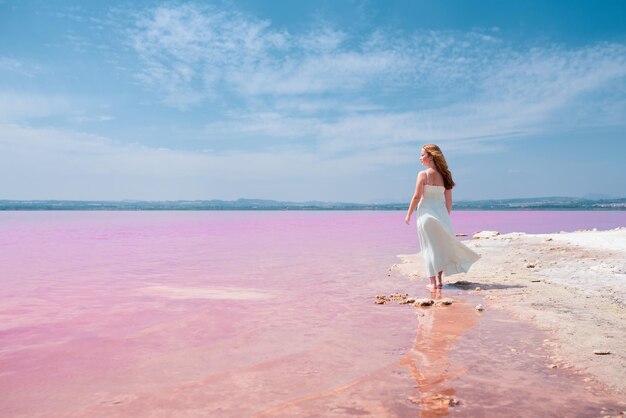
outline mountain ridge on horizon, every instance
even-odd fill
[[[133,200],[129,199],[119,200],[56,200],[52,199],[32,200],[18,200],[0,199],[0,210],[136,210],[399,210],[406,209],[407,204],[403,202],[373,203],[339,202],[313,200],[309,201],[281,201],[269,199],[260,199],[240,198],[236,200],[222,200],[218,199],[202,200]],[[513,210],[520,209],[555,210],[559,209],[580,210],[626,210],[626,198],[592,199],[580,197],[550,196],[545,197],[498,199],[460,200],[454,202],[454,209],[459,210]]]

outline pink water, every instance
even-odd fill
[[[620,407],[609,394],[568,372],[547,370],[540,346],[542,334],[495,311],[478,316],[468,307],[476,301],[462,291],[446,289],[444,295],[467,300],[448,310],[433,310],[418,318],[409,306],[376,306],[372,302],[374,295],[396,291],[422,292],[423,287],[386,273],[398,254],[418,251],[415,227],[403,225],[403,212],[1,212],[0,223],[0,416],[184,416],[317,415],[442,416],[450,410],[433,404],[432,395],[451,394],[462,401],[453,411],[488,417],[495,411],[515,416],[523,410],[558,416],[597,415]],[[626,225],[626,212],[456,212],[453,217],[457,234],[484,230],[544,232],[593,228],[606,229]],[[517,347],[525,356],[511,360],[510,352],[497,347]]]

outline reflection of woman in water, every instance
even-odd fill
[[[414,193],[405,220],[406,224],[410,224],[411,216],[417,206],[418,213],[417,226],[420,245],[430,283],[429,287],[433,289],[442,287],[442,274],[447,276],[468,271],[471,265],[481,257],[479,255],[457,240],[452,228],[450,215],[452,208],[452,189],[455,185],[443,154],[436,144],[428,144],[421,147],[420,162],[428,168],[418,174]]]
[[[449,352],[460,337],[476,325],[477,317],[470,306],[464,303],[456,303],[445,307],[433,307],[421,309],[417,332],[411,349],[400,363],[409,367],[420,396],[412,400],[420,406],[420,417],[433,417],[444,416],[448,414],[449,407],[455,404],[453,380],[466,371],[464,369],[450,370]],[[440,291],[436,291],[435,299],[440,298]]]

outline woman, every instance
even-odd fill
[[[428,168],[418,174],[415,190],[404,222],[409,224],[416,205],[418,210],[417,227],[421,250],[425,263],[431,289],[442,288],[442,274],[447,276],[468,271],[471,265],[481,257],[479,255],[457,240],[452,228],[450,214],[452,207],[452,189],[455,185],[443,154],[438,146],[433,144],[426,144],[421,149],[420,162]]]

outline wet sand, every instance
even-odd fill
[[[476,311],[475,307],[484,298],[451,287],[440,292],[427,294],[436,300],[446,297],[454,299],[453,304],[418,308],[391,302],[378,307],[382,310],[405,310],[406,314],[414,316],[417,324],[414,338],[408,346],[398,349],[399,361],[382,364],[380,368],[345,384],[284,402],[254,414],[255,417],[294,416],[334,416],[437,417],[453,415],[478,417],[501,416],[548,416],[569,417],[618,416],[625,406],[614,393],[607,392],[604,386],[570,370],[549,367],[549,350],[542,344],[544,333],[500,310]],[[381,339],[385,337],[386,329],[380,329]]]
[[[623,399],[626,388],[626,356],[624,346],[626,339],[626,312],[624,303],[626,292],[626,228],[607,231],[587,231],[553,234],[532,234],[514,233],[501,235],[481,233],[484,238],[468,240],[467,244],[482,255],[482,259],[474,265],[469,273],[444,279],[444,290],[453,288],[464,289],[466,293],[479,298],[487,312],[498,311],[511,313],[515,318],[531,324],[543,332],[545,338],[534,343],[542,346],[549,357],[545,359],[545,366],[557,370],[571,371],[578,375],[586,388],[593,383],[605,388],[603,392],[614,399]],[[421,284],[420,272],[424,271],[420,254],[400,256],[403,262],[393,267]]]

